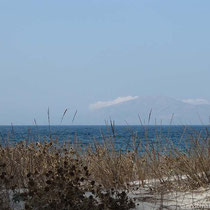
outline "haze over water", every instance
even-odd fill
[[[10,1],[2,0],[0,4],[0,23],[1,27],[0,44],[0,125],[25,125],[32,124],[34,117],[40,125],[47,125],[46,114],[49,106],[53,123],[60,122],[60,117],[66,108],[69,108],[70,118],[66,119],[65,124],[70,124],[74,113],[78,109],[78,115],[75,124],[103,124],[104,119],[109,118],[109,112],[103,117],[104,108],[113,108],[118,105],[125,105],[136,100],[142,96],[163,96],[170,97],[178,101],[195,106],[188,109],[193,109],[192,117],[186,112],[186,106],[174,106],[170,111],[170,116],[174,113],[178,118],[178,124],[201,124],[198,115],[207,125],[209,116],[210,98],[209,92],[210,86],[210,61],[209,57],[210,51],[210,27],[208,27],[210,18],[210,1],[182,0],[171,1],[143,0],[139,1],[117,0],[96,1],[96,0],[65,1],[42,0],[30,1],[26,0],[20,1],[14,0]],[[139,113],[147,115],[152,106],[148,105],[145,112],[140,109],[134,110],[128,106],[126,110],[135,118]],[[167,103],[159,107],[157,114],[168,107]],[[161,117],[167,118],[166,123],[169,123],[168,114],[161,113]],[[101,112],[95,120],[95,109]],[[122,125],[115,117],[111,116],[115,120]],[[120,117],[123,113],[115,113]]]

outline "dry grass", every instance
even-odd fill
[[[41,142],[27,144],[26,140],[13,145],[9,145],[0,147],[0,183],[1,191],[5,190],[27,189],[27,193],[23,194],[21,199],[25,199],[28,209],[32,209],[35,204],[38,209],[45,204],[50,210],[50,206],[55,206],[61,209],[70,209],[71,205],[69,199],[75,198],[74,202],[82,209],[82,201],[84,209],[89,205],[93,206],[97,209],[117,209],[116,205],[121,209],[128,209],[132,207],[132,203],[123,195],[117,193],[118,189],[130,190],[130,182],[137,181],[144,187],[148,182],[148,180],[156,180],[158,184],[154,186],[151,186],[151,190],[162,192],[165,191],[194,189],[207,186],[210,182],[210,138],[207,132],[204,137],[199,134],[195,137],[186,139],[182,145],[185,145],[185,149],[181,149],[173,144],[169,139],[166,144],[159,140],[156,145],[142,142],[138,139],[133,139],[133,143],[130,148],[123,152],[116,148],[112,136],[106,138],[103,145],[96,142],[81,151],[74,145],[65,145],[61,146],[54,141],[39,143]],[[84,195],[87,191],[95,193],[90,199]],[[106,199],[103,191],[107,193],[108,197]],[[112,193],[118,201],[112,199]],[[103,204],[97,202],[98,198]],[[69,186],[71,186],[72,191],[69,191]],[[68,208],[62,204],[68,205]]]
[[[210,182],[210,138],[207,131],[205,136],[200,134],[200,133],[193,137],[189,137],[181,141],[179,145],[174,145],[172,141],[168,139],[158,139],[156,145],[146,142],[142,142],[137,139],[133,140],[133,145],[127,150],[122,152],[116,149],[111,137],[107,139],[104,144],[99,144],[95,143],[94,147],[86,149],[86,154],[83,156],[95,179],[105,187],[115,187],[119,189],[121,187],[128,188],[130,182],[138,180],[144,187],[145,181],[152,180],[157,180],[160,184],[157,186],[161,189],[170,190],[189,190],[207,186]]]

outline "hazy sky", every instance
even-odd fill
[[[174,1],[164,0],[64,0],[38,0],[34,1],[24,0],[0,0],[0,124],[32,124],[35,117],[40,124],[47,123],[47,108],[50,107],[53,122],[58,122],[65,108],[70,108],[71,112],[88,110],[89,105],[101,101],[110,101],[120,97],[150,96],[163,95],[181,99],[201,99],[210,100],[210,29],[209,25],[210,15],[210,0],[178,0]]]

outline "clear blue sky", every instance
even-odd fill
[[[164,95],[180,99],[193,98],[202,98],[210,100],[210,29],[209,25],[210,15],[210,0],[178,0],[174,1],[164,0],[64,0],[38,0],[34,1],[24,0],[0,0],[0,124],[32,124],[35,117],[40,124],[47,123],[46,113],[49,105],[55,123],[59,122],[60,117],[65,108],[84,110],[88,109],[89,104],[99,101],[112,100],[120,96]]]

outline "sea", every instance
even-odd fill
[[[152,145],[160,143],[166,144],[170,141],[179,146],[183,144],[187,140],[195,138],[209,138],[210,130],[210,126],[177,126],[173,125],[167,126],[144,126],[140,125],[136,126],[116,126],[118,125],[112,126],[85,126],[87,125],[78,126],[74,125],[74,126],[31,126],[0,126],[0,144],[3,145],[10,144],[14,144],[21,141],[33,142],[40,141],[49,141],[51,140],[56,141],[60,144],[69,143],[76,143],[81,145],[82,147],[93,144],[93,142],[101,143],[103,144],[107,139],[111,139],[113,141],[117,148],[121,148],[124,149],[129,147],[137,141],[146,142],[152,144]]]

